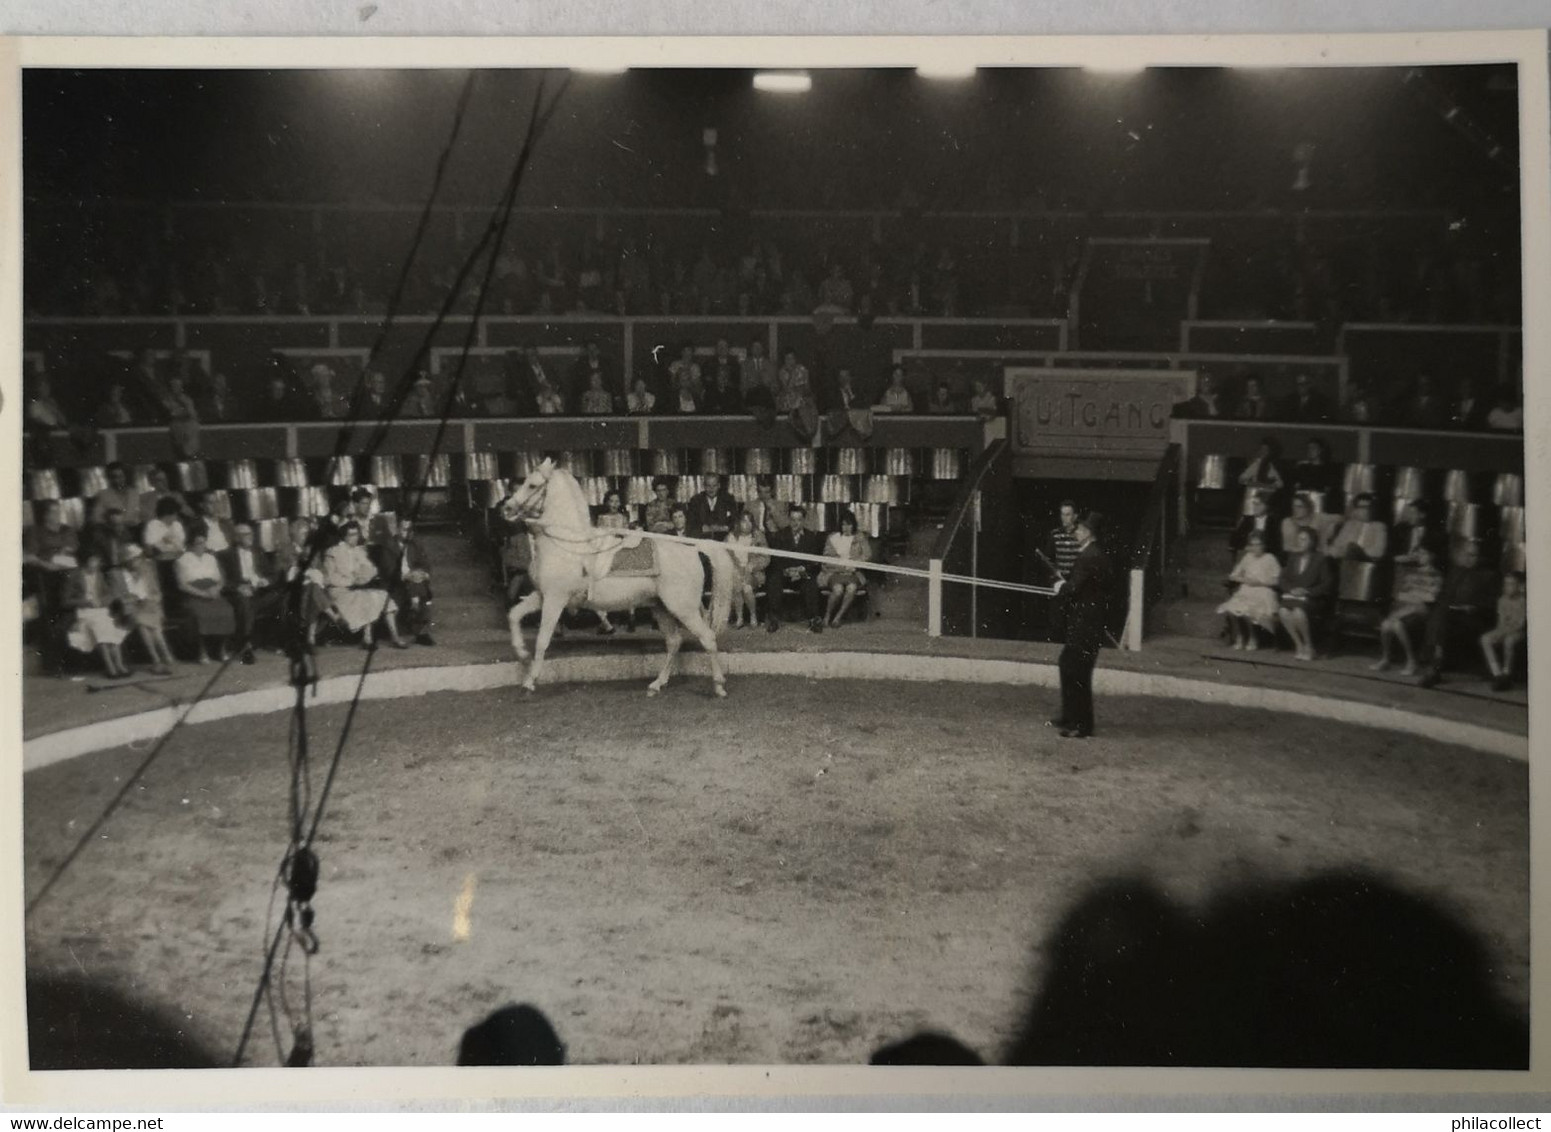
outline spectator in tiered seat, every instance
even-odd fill
[[[1244,379],[1243,391],[1235,410],[1235,418],[1243,420],[1263,420],[1271,417],[1271,407],[1262,392],[1259,379],[1253,376],[1249,376]]]
[[[585,392],[598,388],[603,389],[610,402],[610,412],[612,408],[612,392],[616,387],[611,371],[602,355],[599,343],[596,339],[588,339],[583,351],[572,367],[569,393],[571,399],[585,398]],[[586,408],[585,403],[582,412],[591,413],[598,411]],[[593,385],[596,377],[598,384]]]
[[[950,391],[949,384],[945,379],[939,379],[934,385],[933,392],[924,411],[933,414],[951,414],[958,412],[958,406]]]
[[[1203,373],[1198,377],[1195,395],[1177,404],[1172,412],[1174,416],[1183,419],[1209,419],[1224,416],[1220,399],[1216,391],[1215,379],[1209,374]]]
[[[1451,418],[1451,406],[1445,398],[1436,392],[1432,378],[1425,373],[1416,378],[1413,388],[1414,394],[1409,402],[1398,407],[1397,417],[1400,423],[1407,427],[1423,429],[1440,429],[1448,426]]]
[[[1069,578],[1081,546],[1076,530],[1080,512],[1074,500],[1067,499],[1061,501],[1058,509],[1059,525],[1047,533],[1044,543],[1043,552],[1059,578]]]
[[[131,487],[129,469],[125,464],[116,461],[108,465],[106,472],[107,486],[92,498],[89,516],[92,523],[102,523],[110,510],[120,510],[128,527],[138,527],[143,520],[140,494]]]
[[[969,411],[982,418],[989,418],[998,415],[1001,410],[999,399],[990,389],[988,380],[982,376],[977,376],[971,380],[973,392],[969,404]]]
[[[317,420],[318,416],[317,406],[306,394],[295,388],[284,374],[277,372],[271,375],[268,381],[264,398],[254,413],[254,419],[263,422],[285,422]]]
[[[64,522],[58,501],[50,500],[36,504],[36,523],[23,529],[23,570],[38,599],[41,643],[44,673],[52,675],[60,672],[59,638],[65,614],[64,587],[68,574],[79,567],[79,533]]]
[[[304,516],[289,521],[286,538],[278,543],[274,558],[274,565],[278,582],[285,586],[286,601],[285,616],[306,627],[306,638],[309,646],[315,642],[317,624],[320,616],[337,623],[342,619],[328,594],[322,571],[324,549],[320,535],[314,531],[312,521]],[[298,597],[291,588],[300,574],[302,578]],[[293,610],[292,601],[299,602]]]
[[[391,406],[387,393],[386,378],[382,372],[376,369],[367,372],[364,392],[361,399],[358,416],[363,420],[382,420],[390,414]]]
[[[1258,535],[1264,551],[1273,556],[1279,556],[1282,550],[1281,525],[1271,513],[1267,494],[1257,491],[1252,495],[1250,514],[1243,516],[1230,536],[1229,547],[1236,554],[1248,548],[1251,540]]]
[[[778,387],[777,369],[773,361],[766,354],[764,340],[756,338],[750,342],[746,356],[740,368],[740,389],[745,405],[751,408],[768,400],[770,407],[774,408],[776,391]]]
[[[697,400],[703,387],[701,367],[695,357],[695,349],[692,342],[683,342],[680,347],[678,357],[669,364],[668,373],[673,387],[677,392],[689,387]]]
[[[1409,676],[1416,672],[1417,666],[1413,633],[1424,629],[1443,585],[1443,573],[1435,564],[1431,547],[1424,543],[1399,571],[1394,598],[1389,614],[1380,624],[1380,658],[1371,666],[1374,671],[1386,671],[1392,664],[1390,640],[1399,643],[1404,662],[1402,673]]]
[[[441,416],[441,406],[435,393],[432,378],[422,371],[417,376],[413,384],[409,395],[400,408],[400,416],[412,419],[435,419]]]
[[[1470,541],[1459,548],[1456,566],[1447,571],[1441,591],[1428,619],[1426,635],[1418,661],[1426,667],[1419,681],[1424,688],[1439,684],[1452,657],[1450,651],[1456,633],[1467,634],[1476,641],[1488,627],[1501,587],[1501,579],[1496,573],[1480,565],[1480,545]]]
[[[51,382],[47,376],[38,376],[31,384],[31,393],[26,402],[26,416],[30,427],[46,430],[59,430],[69,428],[71,422],[52,392]]]
[[[236,530],[231,520],[218,516],[216,509],[217,497],[212,493],[208,492],[199,496],[197,503],[197,517],[205,526],[207,534],[207,545],[210,552],[221,555],[236,543]]]
[[[345,628],[362,634],[362,648],[374,648],[373,628],[379,621],[387,632],[394,648],[408,648],[399,636],[393,616],[397,608],[384,586],[362,540],[362,530],[358,523],[351,521],[341,526],[341,540],[324,552],[323,577],[331,600]]]
[[[1305,456],[1294,466],[1291,476],[1291,486],[1295,492],[1311,493],[1322,503],[1332,500],[1341,486],[1341,468],[1330,460],[1328,447],[1324,441],[1317,437],[1310,437],[1306,444]]]
[[[1476,391],[1475,383],[1467,377],[1462,380],[1459,390],[1459,394],[1452,411],[1450,423],[1455,427],[1468,430],[1481,431],[1487,427],[1487,416],[1491,406]]]
[[[626,399],[626,412],[632,415],[648,415],[653,412],[656,404],[656,396],[650,391],[646,378],[638,375],[633,381],[631,390]]]
[[[1296,529],[1286,543],[1291,547],[1280,575],[1279,584],[1281,593],[1278,617],[1293,643],[1297,659],[1307,661],[1315,659],[1311,625],[1323,614],[1334,588],[1334,580],[1328,559],[1318,544],[1318,533],[1310,526],[1301,526]]]
[[[1296,547],[1296,536],[1299,530],[1308,529],[1314,538],[1314,550],[1322,556],[1327,553],[1327,542],[1333,523],[1326,521],[1337,517],[1315,512],[1310,497],[1300,492],[1292,498],[1290,515],[1282,520],[1278,530],[1279,538],[1278,544],[1285,553],[1292,553]]]
[[[710,380],[706,384],[701,399],[701,408],[704,413],[727,415],[741,413],[744,407],[742,399],[738,389],[736,376],[731,367],[725,366],[713,366]]]
[[[226,658],[226,641],[237,629],[233,606],[221,596],[227,584],[219,559],[207,548],[204,524],[195,524],[188,531],[187,548],[175,561],[175,579],[186,609],[193,615],[198,643],[197,662],[203,664]]]
[[[186,390],[184,380],[175,374],[167,379],[167,392],[163,404],[164,415],[168,425],[170,443],[176,458],[181,460],[198,458],[200,451],[200,421],[195,403]]]
[[[1437,547],[1442,541],[1442,533],[1432,521],[1433,506],[1426,500],[1412,500],[1407,502],[1402,510],[1400,521],[1396,524],[1389,539],[1389,548],[1397,565],[1407,565],[1416,563],[1418,553],[1424,546],[1432,548],[1435,556]]]
[[[1236,591],[1216,610],[1226,616],[1236,650],[1254,650],[1258,648],[1257,627],[1270,632],[1275,631],[1281,607],[1277,592],[1281,568],[1275,556],[1267,551],[1265,534],[1257,529],[1248,535],[1245,551],[1229,576],[1229,582],[1237,585]]]
[[[106,429],[130,426],[135,423],[133,414],[125,400],[123,383],[115,381],[108,385],[105,398],[94,414],[93,423],[99,429]]]
[[[1488,428],[1495,431],[1504,431],[1523,432],[1523,412],[1518,395],[1511,387],[1505,386],[1498,393],[1494,405],[1488,414],[1486,422]]]
[[[645,506],[645,525],[648,532],[665,533],[673,531],[673,520],[672,515],[675,505],[671,497],[672,484],[666,478],[658,477],[652,483],[653,497]]]
[[[1388,529],[1385,523],[1372,517],[1374,497],[1368,493],[1362,493],[1355,498],[1346,518],[1330,540],[1328,550],[1331,558],[1364,561],[1381,561],[1388,551]]]
[[[158,506],[163,500],[172,499],[179,507],[179,513],[186,522],[197,518],[197,513],[182,493],[171,488],[169,478],[165,470],[159,467],[153,467],[148,476],[149,490],[140,494],[138,508],[142,517],[148,518],[155,515]]]
[[[76,612],[67,638],[71,646],[81,652],[98,652],[109,678],[128,677],[130,673],[121,656],[120,645],[128,634],[114,613],[116,597],[109,579],[104,570],[100,551],[90,546],[83,548],[80,566],[68,573],[64,587],[63,606]]]
[[[400,521],[397,533],[384,537],[379,547],[379,559],[392,601],[397,605],[403,618],[403,629],[420,645],[430,647],[436,644],[430,632],[433,595],[431,586],[432,564],[418,537],[414,521],[407,518]]]
[[[1348,388],[1346,398],[1340,415],[1343,422],[1356,424],[1372,423],[1377,417],[1374,396],[1365,384],[1353,381]]]
[[[682,504],[674,503],[671,508],[670,517],[671,524],[669,533],[685,537],[691,537],[687,510]]]
[[[1515,571],[1504,575],[1502,593],[1498,598],[1496,624],[1479,638],[1491,677],[1491,683],[1494,690],[1505,691],[1511,686],[1513,669],[1518,649],[1524,642],[1527,622],[1527,606],[1525,588],[1525,574]]]
[[[910,413],[914,411],[914,402],[905,383],[906,374],[904,365],[896,363],[891,369],[888,386],[883,393],[876,410],[881,412],[898,413]]]
[[[815,581],[820,589],[827,589],[830,595],[824,621],[828,628],[838,628],[852,605],[862,581],[859,570],[852,568],[835,568],[823,567]],[[824,555],[844,560],[867,561],[871,559],[871,546],[866,536],[859,532],[856,517],[850,510],[841,513],[837,530],[829,535],[825,542]]]
[[[564,400],[559,391],[546,382],[537,386],[535,398],[535,406],[538,415],[563,415],[565,411],[565,405]]]
[[[1322,394],[1315,390],[1308,374],[1299,372],[1294,379],[1294,391],[1282,408],[1282,419],[1303,423],[1319,423],[1329,421],[1333,415],[1330,406]]]
[[[587,379],[589,383],[581,398],[581,412],[586,415],[609,415],[613,410],[613,399],[604,386],[604,379],[601,372],[594,371],[590,373]]]
[[[763,588],[770,556],[756,553],[756,549],[767,547],[765,535],[756,526],[753,518],[747,510],[738,515],[733,531],[726,538],[737,571],[729,617],[729,627],[737,629],[760,625],[755,597],[756,591]]]
[[[748,503],[746,510],[750,517],[755,530],[765,537],[780,529],[783,510],[774,498],[774,486],[768,477],[760,477],[755,484],[756,498]]]
[[[691,537],[721,540],[732,530],[739,507],[731,495],[722,490],[721,476],[711,472],[703,477],[703,490],[692,497],[687,508],[689,533]]]
[[[183,521],[184,510],[178,499],[169,496],[161,499],[155,505],[154,517],[146,522],[142,536],[142,545],[158,562],[176,562],[185,553],[188,541],[187,530]]]
[[[1280,447],[1274,438],[1266,437],[1261,442],[1256,453],[1239,477],[1239,484],[1253,492],[1274,496],[1278,495],[1284,490],[1285,482],[1279,466]]]
[[[260,622],[279,620],[283,609],[284,599],[282,579],[272,556],[256,545],[254,531],[251,525],[245,523],[234,526],[231,546],[219,555],[228,585],[226,592],[234,611],[236,626],[234,645],[244,665],[255,664],[254,645],[255,629]]]
[[[737,359],[731,354],[728,339],[722,338],[716,342],[713,357],[703,368],[706,387],[721,385],[725,388],[730,387],[741,408],[742,386],[741,368]]]
[[[788,349],[784,355],[783,363],[777,374],[776,407],[780,413],[799,413],[804,405],[814,403],[814,395],[807,367],[800,362],[795,349]]]
[[[817,581],[820,564],[804,560],[784,559],[772,554],[773,564],[767,569],[765,591],[766,625],[768,633],[780,629],[781,603],[784,586],[789,583],[798,589],[810,630],[816,633],[823,631],[822,598]],[[808,530],[805,524],[806,510],[801,504],[793,504],[788,511],[788,526],[768,537],[769,548],[774,551],[781,550],[816,556],[823,554],[823,540],[817,532]]]
[[[170,674],[174,660],[164,634],[165,620],[164,601],[159,572],[155,562],[145,555],[138,545],[130,543],[125,548],[123,564],[114,572],[114,584],[127,620],[137,632],[152,662],[152,673],[159,675]]]
[[[680,368],[675,378],[675,391],[670,410],[680,414],[694,414],[700,411],[699,397],[694,376],[687,368]]]
[[[841,263],[837,261],[831,264],[827,275],[820,285],[818,297],[818,309],[831,311],[835,313],[850,313],[854,300],[854,289]]]
[[[362,531],[362,542],[372,554],[381,543],[394,534],[393,520],[378,508],[375,494],[369,487],[361,486],[352,490],[349,499],[349,513],[343,521],[354,521]]]
[[[524,362],[520,378],[518,383],[525,392],[525,396],[519,399],[536,408],[541,393],[547,389],[553,389],[556,384],[544,366],[538,347],[530,344],[524,348]]]
[[[342,419],[347,415],[348,405],[343,395],[335,390],[335,371],[325,363],[320,362],[313,365],[309,371],[312,397],[317,406],[317,417],[326,420]]]

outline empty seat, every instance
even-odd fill
[[[230,497],[233,505],[233,514],[237,519],[253,523],[272,522],[280,519],[279,491],[273,487],[260,487],[232,492]]]
[[[908,448],[890,448],[885,451],[884,468],[885,473],[892,476],[912,476],[915,472],[915,454],[913,450]]]
[[[87,511],[86,507],[87,501],[80,497],[68,497],[57,500],[61,517],[65,525],[69,526],[79,531],[84,527]]]
[[[611,448],[603,452],[603,474],[612,477],[627,477],[636,473],[636,455],[633,449],[619,448]]]
[[[1515,473],[1500,473],[1495,477],[1492,494],[1492,502],[1499,507],[1522,507],[1524,502],[1524,488],[1522,475]]]
[[[1196,484],[1197,488],[1203,490],[1223,490],[1228,487],[1229,481],[1227,456],[1220,454],[1209,454],[1201,458]]]
[[[582,477],[578,482],[589,505],[596,507],[602,505],[611,487],[609,479],[605,477],[595,476]]]
[[[1345,498],[1350,499],[1359,494],[1371,493],[1375,490],[1376,476],[1375,465],[1354,463],[1346,465],[1343,472],[1342,489]]]
[[[402,486],[401,459],[398,455],[380,455],[372,457],[370,471],[370,483],[381,488],[397,489]]]
[[[1398,501],[1413,501],[1426,497],[1425,471],[1417,467],[1401,467],[1396,469],[1393,494]]]
[[[421,455],[417,457],[417,468],[416,481],[421,487],[444,488],[450,484],[450,460],[448,455],[444,453],[435,456]]]
[[[730,450],[725,448],[707,448],[700,451],[700,466],[701,474],[711,474],[726,475],[731,473],[733,469],[731,454]]]
[[[245,491],[259,487],[258,475],[255,461],[248,459],[227,461],[224,466],[224,475],[221,477],[225,488],[232,491]]]
[[[1521,506],[1502,506],[1499,511],[1499,532],[1504,542],[1510,544],[1521,544],[1526,542],[1525,509]]]
[[[699,476],[685,475],[678,478],[675,487],[675,500],[686,505],[701,489],[701,481]]]
[[[959,479],[961,474],[961,455],[959,449],[949,448],[936,448],[931,450],[931,478],[939,481]]]
[[[1339,575],[1338,597],[1342,602],[1374,603],[1380,599],[1380,587],[1379,564],[1373,562],[1341,561]]]
[[[470,452],[464,454],[463,462],[465,479],[471,482],[489,481],[499,479],[498,462],[495,454],[491,452]]]
[[[108,487],[105,469],[99,466],[86,466],[75,469],[75,490],[73,494],[89,499]]]
[[[819,496],[820,502],[831,503],[846,503],[851,501],[852,495],[852,480],[850,476],[832,475],[825,475],[820,478]]]
[[[1449,534],[1456,539],[1469,541],[1481,538],[1486,530],[1486,510],[1481,505],[1472,503],[1450,503],[1447,522]]]
[[[817,462],[814,449],[806,447],[799,447],[788,450],[788,469],[791,474],[798,475],[808,475],[815,474],[817,470],[816,466]]]
[[[354,458],[348,454],[329,458],[324,471],[324,483],[331,486],[352,486],[356,483]]]
[[[1452,469],[1445,473],[1442,495],[1445,501],[1450,504],[1465,504],[1474,502],[1473,487],[1469,473],[1460,469]]]
[[[638,475],[630,478],[626,487],[626,503],[633,506],[639,506],[651,502],[654,497],[651,485],[651,477]]]
[[[783,474],[774,477],[775,495],[776,500],[789,504],[805,502],[804,479],[800,476]]]
[[[775,469],[773,454],[770,448],[750,448],[743,451],[743,470],[746,475],[759,476],[772,474]]]
[[[837,449],[835,464],[835,473],[843,475],[861,475],[867,473],[866,453],[864,449],[853,447]]]
[[[217,518],[229,520],[233,519],[233,508],[230,493],[223,489],[212,489],[204,494],[204,498],[212,502],[213,506],[213,512]]]
[[[305,461],[299,458],[277,459],[274,464],[274,486],[287,489],[299,489],[309,486],[310,480]]]
[[[210,486],[209,474],[205,461],[200,460],[178,462],[175,466],[175,481],[182,492],[202,492],[208,490]]]
[[[863,497],[867,503],[882,505],[893,505],[901,502],[900,479],[891,475],[868,475],[864,482]]]
[[[28,497],[33,500],[57,500],[62,498],[59,474],[53,469],[43,469],[30,472],[28,478]]]

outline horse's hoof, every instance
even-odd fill
[[[727,692],[725,686],[721,684],[714,685],[714,693],[717,698],[727,698]]]
[[[526,692],[531,693],[536,692],[536,684],[531,680],[523,683],[521,686]]]
[[[661,689],[654,686],[649,686],[646,691],[647,697],[655,697],[660,693]]]

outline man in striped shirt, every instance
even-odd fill
[[[1078,520],[1078,508],[1074,501],[1068,499],[1061,502],[1059,506],[1060,525],[1047,534],[1044,552],[1062,580],[1069,578],[1081,546],[1076,531]]]

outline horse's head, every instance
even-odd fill
[[[546,457],[529,474],[501,503],[500,508],[503,518],[509,522],[532,520],[540,517],[546,505],[550,480],[556,469],[552,459]]]

